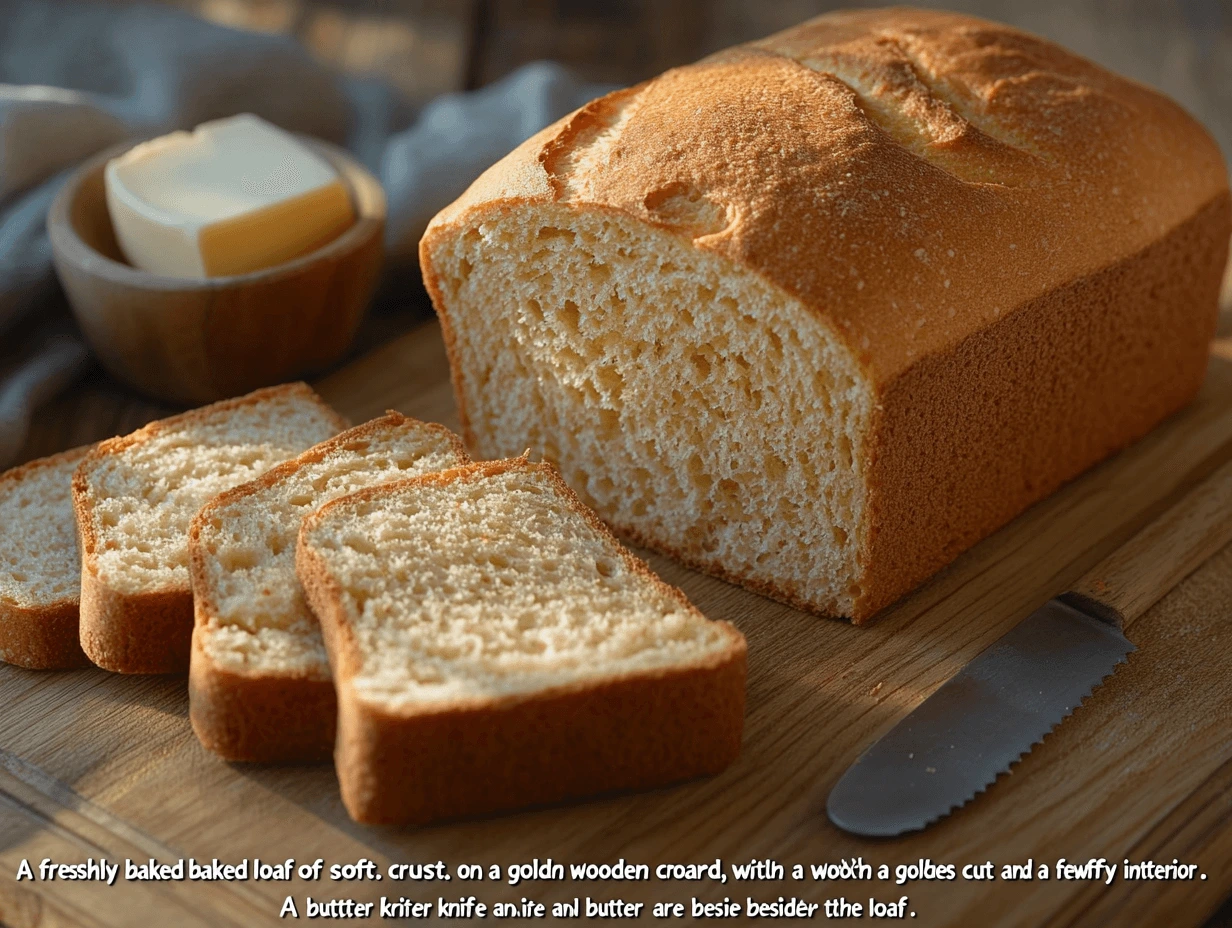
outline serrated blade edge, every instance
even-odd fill
[[[868,749],[839,780],[829,795],[826,811],[836,827],[867,837],[892,837],[923,828],[976,797],[1074,711],[1136,648],[1116,627],[1055,598],[1042,606],[973,660]]]

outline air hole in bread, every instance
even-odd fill
[[[706,192],[686,183],[673,183],[647,194],[643,200],[643,205],[655,221],[680,229],[695,237],[717,234],[729,226],[728,210],[709,196]],[[676,266],[668,264],[673,271]]]
[[[516,210],[485,217],[483,242],[470,245],[463,232],[432,255],[437,272],[450,279],[463,257],[474,266],[461,307],[449,310],[460,386],[476,449],[485,458],[513,457],[527,449],[559,464],[572,488],[610,522],[700,565],[712,565],[840,614],[850,609],[846,579],[855,573],[863,499],[858,467],[871,408],[860,368],[841,340],[820,323],[801,326],[799,309],[783,293],[683,239],[605,210],[601,214],[568,204],[536,207],[531,222]],[[707,207],[682,188],[660,192],[645,205],[676,216]],[[539,229],[567,227],[575,233],[568,247],[552,248],[534,267],[522,259],[540,246]],[[589,273],[596,264],[610,269],[610,276]],[[537,308],[568,307],[565,313]]]
[[[360,535],[351,534],[346,537],[343,542],[346,547],[357,553],[366,554],[373,554],[376,550],[376,546],[371,539]]]
[[[598,412],[599,422],[598,429],[601,436],[611,438],[617,433],[620,427],[620,415],[618,411],[610,409],[600,409]]]
[[[574,240],[575,236],[571,230],[555,227],[546,226],[539,229],[537,237],[540,240],[565,239],[571,242]]]
[[[256,550],[249,548],[232,548],[227,550],[220,560],[221,566],[228,571],[249,570],[257,564],[258,558]]]

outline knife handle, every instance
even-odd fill
[[[1124,628],[1147,611],[1172,588],[1232,540],[1232,462],[1229,462],[1188,492],[1182,499],[1080,579],[1061,599],[1077,600],[1079,605]]]

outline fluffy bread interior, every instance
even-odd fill
[[[569,485],[619,532],[701,567],[820,611],[849,616],[861,589],[860,559],[865,529],[864,455],[873,405],[864,373],[848,349],[821,321],[782,291],[678,236],[612,211],[540,204],[531,209],[492,210],[464,233],[437,236],[431,246],[465,419],[466,439],[477,457],[507,457],[529,449],[557,464]],[[658,204],[659,212],[696,226],[702,204]]]
[[[79,598],[80,578],[80,560],[70,491],[73,472],[86,448],[32,464],[0,480],[0,603],[23,609],[34,609],[60,602],[74,602]]]
[[[132,595],[150,590],[189,587],[187,533],[192,519],[203,505],[218,493],[257,477],[276,464],[337,433],[340,422],[309,390],[305,388],[275,392],[255,401],[207,407],[171,425],[154,424],[146,434],[115,451],[87,459],[78,475],[87,498],[96,541],[92,556],[99,579],[116,592]]]
[[[194,581],[199,620],[204,613],[205,623],[197,632],[204,655],[225,671],[258,676],[286,676],[322,680],[330,679],[328,661],[317,620],[308,607],[295,574],[295,542],[304,517],[327,502],[366,487],[451,468],[468,462],[457,438],[444,428],[393,414],[349,431],[278,467],[251,486],[241,487],[206,506],[192,527],[201,560]]]
[[[702,663],[730,653],[735,632],[702,616],[680,593],[658,580],[644,565],[616,543],[599,522],[581,508],[549,466],[516,461],[474,466],[343,498],[306,520],[300,538],[302,579],[309,561],[320,565],[345,617],[345,628],[334,632],[342,642],[344,675],[359,700],[393,713],[445,705],[474,704],[623,675]]]

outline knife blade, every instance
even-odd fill
[[[1126,629],[1169,590],[1232,540],[1232,461],[1190,490],[1180,501],[1089,572],[1068,591],[1045,603],[965,666],[869,748],[852,765],[831,790],[827,802],[827,815],[838,828],[865,837],[891,837],[925,828],[975,798],[1073,712],[1136,648],[1125,635]]]

